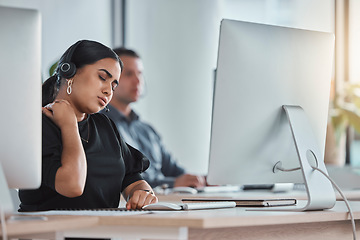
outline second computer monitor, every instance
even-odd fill
[[[215,86],[212,123],[208,180],[210,184],[264,184],[284,182],[304,182],[301,171],[291,172],[272,171],[279,160],[284,168],[300,167],[299,159],[294,142],[288,119],[282,105],[289,105],[301,106],[305,113],[315,136],[315,141],[319,147],[319,160],[323,160],[328,112],[334,41],[334,34],[261,24],[228,20],[223,20],[221,24],[216,81]]]

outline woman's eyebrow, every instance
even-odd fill
[[[99,71],[103,71],[104,72],[111,78],[112,78],[112,74],[108,71],[105,69],[99,69]]]

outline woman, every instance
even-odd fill
[[[33,190],[20,190],[19,195],[21,202],[19,211],[38,211],[74,208],[78,209],[111,208],[118,207],[121,193],[127,201],[126,209],[139,209],[143,206],[152,203],[156,203],[157,199],[148,183],[142,179],[140,173],[148,168],[149,162],[142,154],[124,142],[121,138],[113,122],[104,115],[97,112],[105,108],[113,96],[113,91],[116,87],[122,70],[122,62],[111,49],[95,41],[82,40],[71,46],[64,54],[59,61],[56,73],[43,84],[42,161],[42,182],[40,188]]]

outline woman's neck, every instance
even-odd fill
[[[71,100],[71,99],[67,93],[63,91],[59,91],[59,92],[55,100],[64,100],[68,101],[71,106],[73,109],[77,119],[77,122],[80,122],[87,118],[87,114],[80,111],[75,107]]]

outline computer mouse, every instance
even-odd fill
[[[174,193],[179,193],[194,194],[198,193],[198,192],[195,188],[189,187],[174,187],[171,192]]]
[[[155,203],[143,206],[142,209],[147,210],[181,210],[183,209],[181,205],[182,204],[178,204],[166,202],[158,202],[156,203]]]

